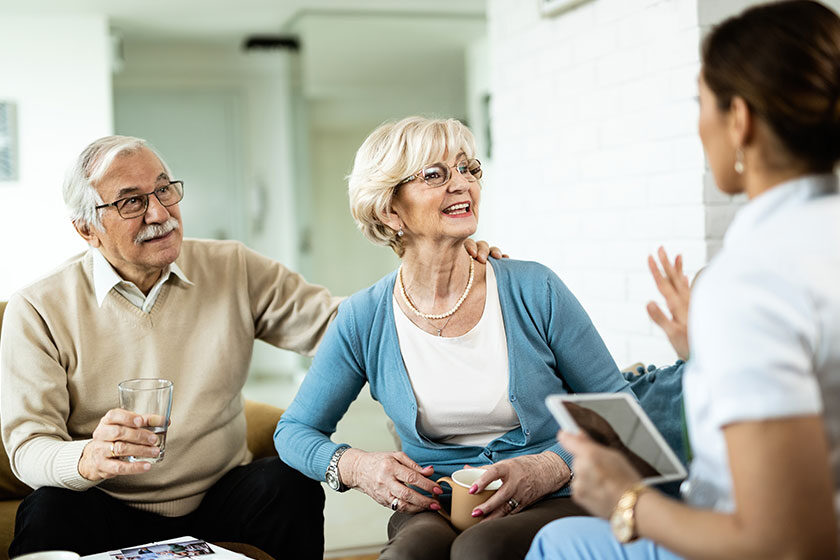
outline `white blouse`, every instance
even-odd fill
[[[828,194],[837,191],[837,176],[830,175],[804,177],[773,188],[753,199],[739,212],[724,238],[724,247],[698,281],[692,295],[689,330],[692,354],[683,381],[690,440],[694,456],[689,479],[682,488],[688,503],[730,512],[734,507],[732,483],[723,428],[732,423],[804,415],[824,415],[830,437],[836,485],[840,479],[840,409],[840,196]]]
[[[519,419],[508,398],[509,377],[507,343],[495,275],[489,264],[486,268],[486,293],[485,306],[480,320],[469,332],[457,337],[441,337],[426,332],[411,322],[395,301],[393,307],[400,348],[418,405],[418,431],[432,440],[443,443],[476,446],[485,446],[494,439],[520,426]]]

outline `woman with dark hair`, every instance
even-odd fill
[[[749,199],[728,230],[723,247],[692,291],[688,327],[691,354],[684,376],[685,408],[693,459],[688,480],[683,485],[684,504],[642,484],[640,475],[619,455],[582,435],[559,434],[560,443],[574,455],[576,476],[572,484],[573,498],[595,515],[610,519],[610,524],[595,518],[566,518],[541,529],[527,559],[838,558],[838,517],[840,478],[840,199],[835,168],[840,156],[840,17],[819,2],[798,0],[756,6],[714,28],[702,46],[699,133],[719,189],[729,194],[745,193]]]

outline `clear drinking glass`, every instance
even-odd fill
[[[173,384],[171,380],[150,378],[141,378],[122,381],[118,385],[120,404],[121,408],[143,415],[149,420],[144,428],[156,434],[158,438],[157,446],[160,450],[158,457],[146,457],[126,456],[121,459],[131,462],[145,461],[153,464],[163,460],[164,456],[166,437],[171,411],[173,392]]]

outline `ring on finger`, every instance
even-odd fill
[[[399,498],[395,497],[391,503],[390,502],[390,507],[393,511],[397,511],[399,503]]]
[[[519,503],[515,498],[511,497],[507,502],[510,508],[510,512],[518,508],[520,504]]]
[[[110,445],[110,457],[113,458],[117,456],[116,452],[115,451],[115,442],[111,442]]]

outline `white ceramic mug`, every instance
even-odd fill
[[[79,560],[80,556],[74,552],[63,550],[51,550],[49,551],[43,551],[35,552],[15,557],[11,560]]]

